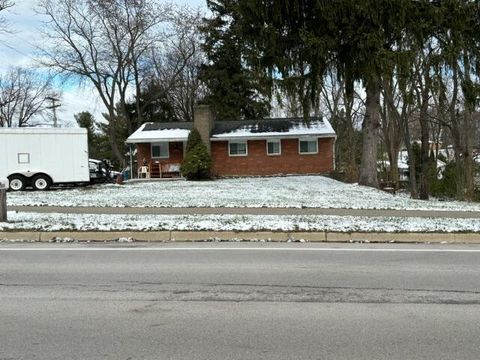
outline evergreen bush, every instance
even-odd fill
[[[186,153],[187,153],[193,149],[193,148],[199,144],[203,144],[203,142],[201,138],[201,136],[198,130],[194,128],[194,129],[191,130],[187,140],[186,149]]]
[[[212,160],[210,155],[200,136],[199,132],[194,128],[190,133],[187,142],[186,153],[181,166],[181,172],[183,176],[189,180],[202,180],[211,179],[212,175]]]
[[[447,198],[451,199],[455,198],[456,194],[456,186],[457,188],[456,179],[456,166],[454,162],[449,162],[446,166],[442,179],[433,178],[430,184],[431,192],[433,196]]]

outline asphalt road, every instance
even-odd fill
[[[207,244],[156,244],[150,247],[98,245],[1,245],[0,250],[0,359],[346,359],[480,359],[480,247],[466,246],[337,245],[334,249],[312,244]]]

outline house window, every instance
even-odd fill
[[[169,145],[168,141],[163,143],[159,143],[153,144],[151,146],[151,150],[152,158],[169,158]]]
[[[271,155],[272,156],[281,154],[281,141],[279,140],[267,140],[267,155]]]
[[[247,156],[248,154],[247,142],[230,142],[229,145],[229,156]]]
[[[30,164],[30,154],[28,153],[18,153],[18,164]]]
[[[316,139],[300,139],[299,142],[299,153],[302,154],[317,154],[318,152],[318,140]]]

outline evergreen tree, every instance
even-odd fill
[[[91,148],[92,150],[92,142],[94,138],[95,134],[95,121],[93,115],[89,112],[85,111],[74,115],[74,117],[79,127],[87,129],[88,138],[89,146],[89,153],[92,153]]]
[[[125,143],[127,136],[127,122],[122,116],[113,122],[102,122],[96,121],[92,114],[86,111],[74,115],[76,121],[79,126],[87,129],[88,139],[89,157],[93,159],[103,160],[107,160],[113,165],[115,169],[120,169],[124,167],[124,164],[119,162],[113,153],[110,141],[111,135],[109,133],[111,126],[115,126],[114,130],[117,146],[124,154],[127,149]],[[104,113],[104,117],[109,116]]]
[[[112,163],[114,168],[121,169],[125,167],[126,161],[126,155],[128,148],[125,142],[129,135],[128,126],[129,126],[128,121],[124,116],[120,115],[116,116],[115,120],[109,120],[109,114],[102,114],[107,120],[107,122],[95,122],[99,130],[99,136],[98,140],[99,144],[98,154],[98,158],[102,160],[108,159]],[[121,152],[123,158],[121,162],[117,159],[112,150],[111,142],[115,142],[116,146]],[[106,145],[110,143],[110,146]]]
[[[187,142],[186,153],[181,166],[181,172],[183,176],[189,180],[201,180],[210,179],[212,176],[212,160],[205,145],[202,140],[198,130],[194,129],[190,132]]]
[[[179,119],[176,115],[173,106],[159,85],[152,82],[150,83],[142,89],[139,101],[139,106],[142,110],[142,115],[141,117],[143,122],[165,122],[184,121],[184,119]],[[133,99],[126,103],[126,111],[131,123],[131,130],[134,131],[138,126],[135,122],[138,117],[137,112],[137,99]]]
[[[441,2],[441,18],[436,39],[438,41],[440,53],[433,81],[437,86],[438,96],[440,107],[444,109],[444,120],[451,136],[455,156],[457,196],[459,200],[472,200],[475,195],[475,163],[473,157],[473,149],[475,145],[474,135],[476,130],[474,113],[478,111],[480,103],[480,86],[479,82],[480,70],[480,12],[478,0],[446,0]]]
[[[108,136],[102,135],[101,131],[97,130],[99,127],[96,122],[95,119],[91,113],[87,111],[85,111],[74,115],[75,120],[80,127],[87,129],[88,139],[88,145],[89,157],[95,159],[109,159],[113,158],[108,141]]]
[[[246,48],[238,23],[237,1],[225,0],[210,0],[206,2],[214,17],[205,20],[202,30],[205,37],[204,50],[208,59],[208,63],[203,65],[201,71],[201,78],[205,83],[209,92],[204,101],[212,107],[218,119],[225,120],[248,119],[258,119],[267,116],[270,110],[270,103],[268,95],[268,84],[265,76],[248,67],[244,59]]]
[[[238,20],[238,24],[245,46],[244,56],[249,66],[259,73],[266,73],[287,90],[297,91],[302,105],[304,118],[308,118],[318,99],[318,92],[326,69],[331,65],[336,68],[340,76],[345,77],[349,92],[353,91],[354,83],[359,81],[363,84],[367,96],[365,117],[362,128],[363,138],[362,158],[359,182],[365,185],[377,186],[377,146],[379,139],[378,132],[380,124],[380,97],[385,66],[404,58],[403,41],[414,39],[421,43],[429,31],[434,31],[429,26],[429,9],[436,6],[436,2],[407,0],[324,0],[308,1],[298,0],[270,1],[262,0],[240,1],[224,1],[231,5],[225,8],[231,17]]]
[[[201,138],[201,136],[197,129],[193,129],[190,133],[187,141],[186,148],[186,153],[190,152],[194,147],[203,142]]]

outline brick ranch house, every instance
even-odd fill
[[[127,144],[135,144],[137,149],[138,176],[156,178],[180,175],[179,169],[185,153],[185,148],[188,136],[193,127],[197,128],[212,157],[214,176],[220,177],[235,176],[258,176],[300,174],[321,174],[330,173],[335,169],[334,157],[334,147],[336,135],[328,120],[313,118],[306,124],[303,119],[284,118],[241,121],[215,121],[209,106],[196,106],[193,122],[151,123],[145,123],[127,139]]]

